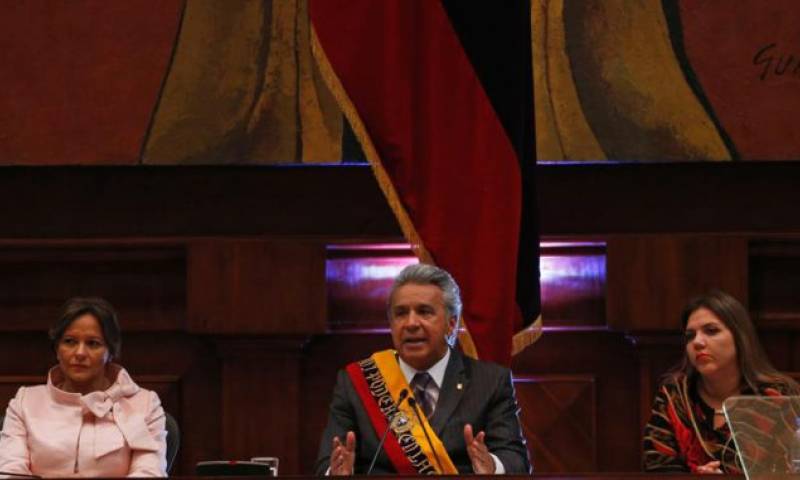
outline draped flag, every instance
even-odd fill
[[[312,25],[312,47],[320,69],[358,137],[382,189],[416,255],[424,262],[437,264],[451,272],[461,286],[465,307],[463,316],[469,335],[462,338],[462,348],[468,353],[507,365],[512,355],[537,339],[541,331],[538,242],[536,211],[530,2],[465,2],[453,0],[310,0],[309,9]]]

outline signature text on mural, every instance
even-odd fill
[[[800,55],[796,55],[782,51],[777,43],[770,43],[758,49],[753,58],[753,63],[760,71],[759,76],[760,80],[764,81],[771,76],[782,76],[787,75],[796,76],[800,76]]]

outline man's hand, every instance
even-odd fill
[[[339,437],[334,437],[332,445],[332,450],[330,458],[330,476],[348,476],[353,475],[354,471],[355,451],[356,438],[354,432],[348,431],[345,438],[345,442],[343,445]]]
[[[495,471],[495,465],[494,460],[484,442],[485,434],[484,430],[480,432],[474,437],[471,424],[466,424],[464,428],[464,437],[467,449],[467,452],[471,462],[473,470],[475,474],[493,474]]]
[[[702,465],[698,466],[695,473],[704,474],[721,474],[723,473],[720,468],[720,461],[712,461]]]

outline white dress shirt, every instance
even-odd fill
[[[439,393],[443,382],[446,369],[451,353],[449,347],[444,356],[431,367],[427,371],[435,384],[436,388],[429,390],[432,405],[431,414],[435,414],[436,404],[438,403]],[[415,369],[406,363],[402,358],[398,357],[399,365],[402,372],[406,380],[410,384],[415,375],[424,371]],[[498,457],[490,452],[490,454],[495,464],[495,474],[501,475],[505,473],[505,469],[502,463]],[[478,432],[472,432],[477,435]]]

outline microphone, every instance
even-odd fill
[[[395,421],[399,417],[396,413],[389,421],[385,430],[381,438],[375,453],[367,470],[366,475],[369,475],[373,469],[376,462],[377,458],[381,451],[387,437],[389,431]],[[409,389],[403,389],[399,394],[397,402],[395,403],[395,407],[399,408],[409,395]],[[409,402],[414,399],[413,398],[409,398]]]
[[[409,404],[414,412],[422,428],[427,441],[433,453],[439,468],[440,473],[444,471],[442,465],[441,461],[433,445],[426,427],[425,428],[425,423],[422,419],[418,411],[419,407],[418,403],[413,396],[408,399]]]

